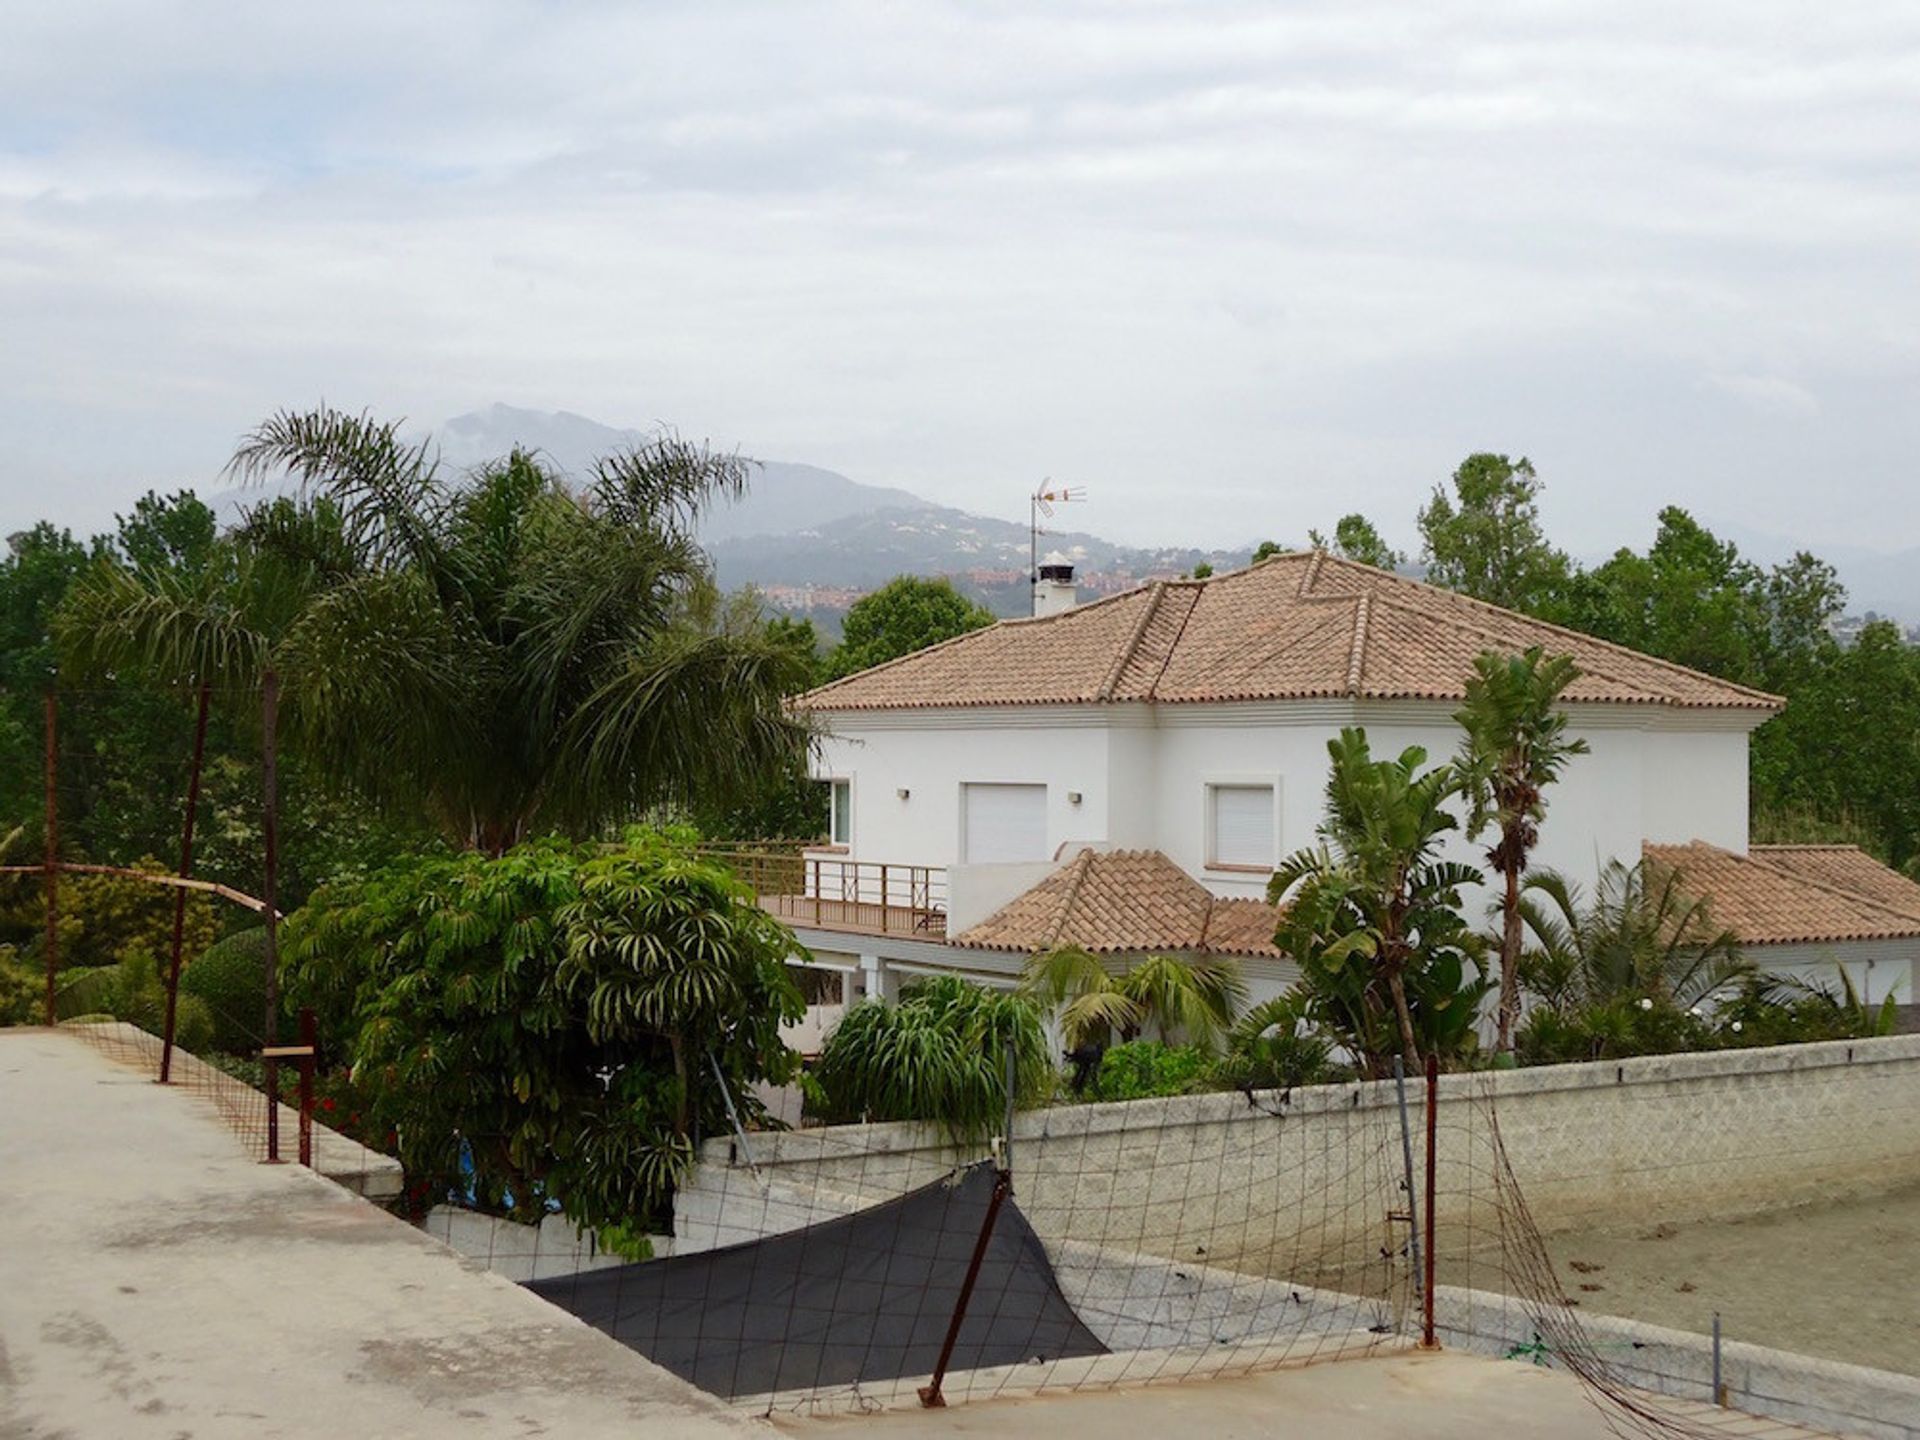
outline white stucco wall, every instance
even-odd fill
[[[1160,850],[1221,895],[1260,896],[1265,877],[1207,866],[1206,786],[1224,783],[1272,783],[1279,792],[1278,856],[1314,843],[1322,812],[1328,742],[1343,725],[1364,725],[1379,757],[1422,744],[1433,761],[1452,756],[1460,740],[1450,704],[1431,702],[1365,703],[1332,701],[1178,706],[1071,706],[833,715],[815,774],[852,780],[854,860],[953,867],[961,855],[961,786],[970,782],[1039,783],[1048,786],[1048,846],[1054,852],[1082,843]],[[1587,741],[1592,753],[1572,760],[1555,788],[1535,861],[1589,883],[1607,859],[1638,860],[1642,841],[1681,842],[1696,838],[1744,852],[1748,824],[1747,747],[1753,716],[1669,712],[1658,707],[1570,706],[1571,731]],[[1450,846],[1452,857],[1479,865],[1482,848],[1458,834]]]
[[[1844,965],[1860,997],[1869,1005],[1881,1005],[1891,992],[1897,1004],[1913,1004],[1920,989],[1915,982],[1920,970],[1920,939],[1854,941],[1804,945],[1759,945],[1746,947],[1746,957],[1767,974],[1793,977],[1839,996],[1842,990],[1838,970]]]

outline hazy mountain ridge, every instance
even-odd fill
[[[816,615],[830,626],[857,595],[903,573],[951,575],[960,587],[1004,615],[1026,613],[1029,554],[1028,529],[1021,519],[977,515],[928,501],[903,489],[862,483],[830,469],[770,459],[757,462],[747,496],[704,515],[699,529],[724,587],[755,586],[781,607]],[[430,433],[446,466],[462,471],[505,454],[516,445],[538,452],[561,474],[584,478],[597,458],[658,432],[609,426],[578,414],[494,405],[450,419]],[[1222,569],[1247,563],[1255,539],[1243,550],[1124,546],[1080,530],[1059,530],[1041,536],[1041,554],[1058,549],[1078,566],[1083,593],[1090,597],[1164,575],[1188,573],[1202,561]],[[1811,547],[1835,565],[1849,591],[1849,613],[1877,612],[1912,624],[1920,620],[1920,549],[1890,554],[1843,546]],[[1702,516],[1709,526],[1759,564],[1788,559],[1800,544],[1741,523]],[[235,518],[242,506],[287,490],[282,484],[210,495],[223,520]],[[1006,508],[1017,517],[1024,495],[1017,484],[1007,485]],[[1271,538],[1298,543],[1302,536],[1282,533]]]

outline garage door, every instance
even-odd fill
[[[963,789],[964,859],[969,863],[1016,863],[1047,860],[1046,787],[1042,785],[1002,784],[964,784]]]

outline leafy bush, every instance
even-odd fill
[[[232,1054],[246,1054],[258,1049],[264,1020],[266,968],[266,931],[264,925],[239,931],[218,941],[183,968],[179,987],[183,996],[196,996],[211,1013],[214,1047]]]
[[[1714,1048],[1715,1029],[1697,1013],[1651,997],[1621,996],[1563,1008],[1541,1007],[1530,1013],[1515,1035],[1515,1052],[1522,1064],[1535,1065],[1665,1054]]]
[[[60,965],[84,967],[116,964],[131,950],[154,956],[169,956],[177,892],[173,888],[128,876],[81,874],[61,878]],[[203,892],[188,892],[185,911],[183,954],[196,954],[212,943],[218,928],[214,898]],[[168,873],[166,866],[152,856],[145,856],[131,868],[158,874]]]
[[[1247,1091],[1259,1089],[1287,1089],[1333,1081],[1345,1073],[1331,1062],[1331,1042],[1310,1025],[1310,997],[1303,992],[1294,991],[1250,1008],[1236,1023],[1228,1038],[1227,1053],[1215,1068],[1215,1080],[1223,1087]]]
[[[1210,1088],[1212,1058],[1206,1050],[1194,1045],[1169,1045],[1154,1041],[1138,1040],[1108,1048],[1084,1096],[1095,1101],[1121,1101],[1192,1093]]]
[[[159,962],[145,950],[131,949],[114,966],[95,966],[61,972],[56,1000],[56,1016],[63,1020],[102,1016],[128,1022],[156,1036],[164,1033],[166,994]],[[212,1016],[202,1000],[183,993],[176,1000],[175,1041],[182,1049],[196,1053],[210,1049],[214,1031]]]
[[[394,1136],[411,1182],[432,1192],[470,1185],[483,1208],[536,1213],[550,1195],[585,1227],[664,1222],[674,1187],[692,1161],[695,1134],[724,1133],[729,1123],[716,1068],[747,1121],[765,1118],[751,1086],[790,1079],[797,1061],[780,1040],[780,1027],[805,1008],[785,971],[796,944],[724,867],[697,857],[688,835],[635,830],[616,851],[549,838],[497,854],[417,856],[355,883],[324,888],[287,923],[283,952],[290,1000],[352,1007],[348,1045],[355,1081],[369,1095],[375,1132]],[[463,1145],[471,1155],[472,1177],[463,1176]]]
[[[1897,1028],[1899,1006],[1891,993],[1877,1006],[1864,1001],[1844,967],[1836,964],[1838,987],[1796,980],[1747,976],[1734,996],[1717,1010],[1714,1019],[1720,1042],[1730,1047],[1769,1045],[1863,1038],[1894,1034]]]
[[[0,947],[0,1026],[32,1024],[41,1020],[44,992],[44,979],[16,959],[10,948]]]
[[[829,1037],[814,1075],[819,1113],[830,1121],[932,1121],[944,1124],[956,1138],[979,1138],[995,1132],[1003,1122],[1006,1101],[1005,1050],[1010,1041],[1015,1049],[1015,1103],[1030,1103],[1051,1091],[1053,1075],[1047,1042],[1038,1009],[1025,997],[989,990],[956,977],[938,977],[907,989],[895,1005],[872,999],[850,1009]]]

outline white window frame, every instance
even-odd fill
[[[962,864],[1000,864],[1041,863],[1047,859],[1048,843],[1053,829],[1051,811],[1052,797],[1050,785],[1043,781],[1019,780],[967,780],[960,782],[958,796],[959,843],[957,853]],[[970,837],[968,832],[969,790],[976,787],[987,788],[1019,788],[1040,791],[1042,817],[1041,854],[1032,861],[975,861],[970,858]]]
[[[853,781],[851,776],[830,776],[822,778],[828,789],[828,805],[829,813],[828,844],[831,848],[845,850],[851,848],[854,807]],[[846,795],[845,817],[846,823],[844,832],[840,827],[840,815],[839,794],[844,787]]]
[[[1202,842],[1205,869],[1237,874],[1269,874],[1276,868],[1281,851],[1282,833],[1282,782],[1280,776],[1267,773],[1210,775],[1203,777]],[[1267,789],[1270,793],[1271,803],[1272,853],[1263,864],[1221,860],[1217,854],[1217,793],[1224,789]]]

